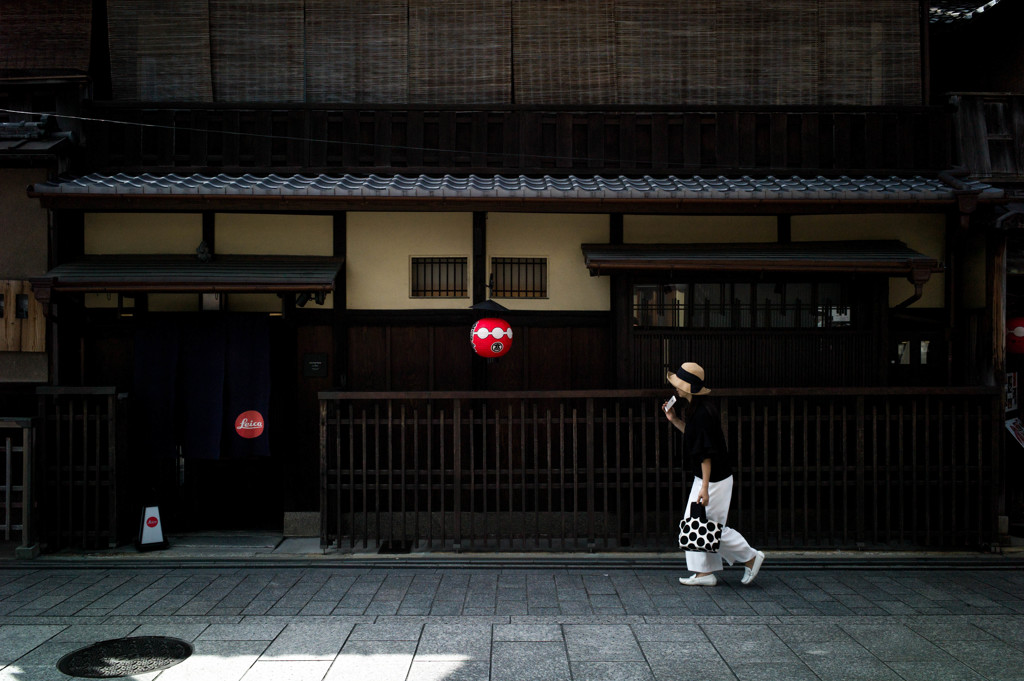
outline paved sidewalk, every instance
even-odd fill
[[[375,681],[686,680],[750,679],[991,680],[1024,679],[1024,572],[1019,569],[773,569],[771,555],[755,584],[740,586],[741,569],[727,569],[717,588],[683,587],[676,580],[683,571],[653,567],[617,569],[578,566],[579,561],[567,561],[565,567],[405,567],[338,563],[296,567],[268,562],[216,567],[161,565],[157,560],[124,567],[104,567],[101,561],[78,561],[68,565],[0,564],[0,679],[26,681],[68,679],[54,667],[63,655],[97,641],[140,635],[174,636],[194,643],[194,655],[176,666],[130,679],[279,681],[371,679]]]

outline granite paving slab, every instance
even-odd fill
[[[620,680],[703,679],[829,679],[999,681],[1024,677],[1024,575],[1015,570],[776,570],[763,572],[754,588],[740,586],[733,571],[714,589],[682,587],[669,569],[477,568],[289,567],[237,564],[214,567],[160,566],[106,569],[100,566],[0,569],[0,681],[66,680],[54,666],[62,655],[97,641],[124,636],[172,636],[194,643],[195,655],[177,666],[139,678],[147,681],[380,679],[466,681],[512,679]]]

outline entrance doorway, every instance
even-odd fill
[[[134,345],[135,369],[132,396],[132,438],[139,479],[138,491],[161,505],[163,520],[169,533],[230,530],[280,531],[283,520],[285,448],[279,444],[287,439],[289,380],[273,367],[294,367],[294,350],[283,331],[283,321],[263,314],[229,313],[154,314],[138,321]]]

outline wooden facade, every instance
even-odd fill
[[[89,163],[95,170],[119,172],[246,172],[256,167],[265,172],[498,173],[530,174],[675,173],[722,174],[736,173],[897,175],[952,167],[953,123],[948,107],[893,106],[684,108],[661,106],[631,107],[443,107],[275,106],[128,104],[94,102],[86,110],[87,116],[103,121],[87,124],[86,135],[96,144]]]
[[[231,504],[259,505],[257,524],[278,530],[282,513],[320,511],[322,544],[342,550],[618,550],[670,548],[685,486],[677,442],[657,412],[666,370],[689,358],[704,365],[723,406],[723,422],[738,459],[736,522],[754,542],[778,548],[977,547],[998,541],[1006,496],[1002,401],[1006,240],[994,226],[1006,200],[976,187],[1021,172],[1017,97],[963,97],[936,106],[928,97],[918,1],[805,3],[799,21],[779,3],[764,6],[620,0],[602,4],[583,33],[574,30],[590,3],[486,2],[463,30],[453,26],[464,14],[413,0],[383,3],[378,12],[306,0],[242,17],[226,2],[183,3],[146,13],[127,2],[97,3],[94,21],[105,24],[110,68],[94,78],[99,96],[81,102],[75,125],[81,135],[59,192],[29,191],[49,213],[49,273],[36,279],[36,293],[49,321],[50,393],[39,402],[51,488],[40,533],[51,549],[121,541],[125,502],[118,470],[138,470],[140,385],[133,367],[139,331],[147,321],[243,314],[267,317],[270,377],[269,458],[195,464],[161,472],[173,501],[168,527],[199,530]],[[927,198],[882,188],[859,194],[782,192],[754,198],[596,195],[529,197],[476,190],[439,197],[394,190],[339,196],[262,190],[211,190],[204,181],[275,176],[432,177],[727,178],[844,178],[852,182],[939,181]],[[898,242],[931,263],[926,269],[816,268],[799,260],[762,264],[625,263],[613,272],[587,265],[583,245],[789,247],[824,242]],[[465,335],[493,292],[494,257],[544,260],[557,287],[537,297],[496,298],[516,333],[512,352],[494,363],[472,355]],[[419,257],[465,259],[468,286],[456,297],[427,299],[409,293],[411,260]],[[268,263],[299,257],[336,265],[334,278],[283,285],[263,275]],[[188,176],[193,189],[131,193],[99,182],[79,191],[71,183],[95,173],[143,186],[152,177]],[[254,274],[219,291],[209,271],[231,261]],[[177,258],[201,273],[154,278],[157,267]],[[546,47],[554,46],[571,70],[546,71]],[[429,35],[446,35],[457,48],[441,54]],[[75,288],[67,272],[85,263],[85,285]],[[160,59],[173,66],[163,80],[152,75]],[[11,87],[0,102],[22,101],[25,93]],[[800,50],[772,49],[782,35]],[[895,501],[884,501],[882,490],[908,492]],[[226,494],[231,476],[246,483]],[[156,18],[169,26],[156,40]],[[122,279],[124,261],[137,279]]]

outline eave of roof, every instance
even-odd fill
[[[776,210],[791,206],[798,213],[816,204],[831,204],[875,210],[880,206],[897,209],[927,209],[954,204],[965,189],[955,189],[939,179],[920,176],[754,177],[650,176],[581,177],[480,175],[407,176],[399,175],[197,175],[91,175],[36,184],[28,193],[50,208],[114,208],[134,210],[332,210],[413,208],[426,210],[463,209],[556,210],[615,210],[645,211],[756,210],[763,206]],[[966,192],[983,199],[1002,199],[1002,190],[979,182],[965,181]]]
[[[221,256],[205,263],[193,256],[95,256],[88,259],[59,265],[42,276],[30,280],[39,298],[47,298],[49,291],[78,292],[332,292],[343,261],[337,258],[277,257],[273,258],[237,256],[229,258]]]
[[[582,249],[586,265],[594,275],[637,270],[680,270],[760,272],[871,273],[893,276],[913,276],[926,280],[931,273],[941,272],[943,268],[936,260],[918,252],[895,240],[846,241],[771,243],[673,244],[583,244]]]

